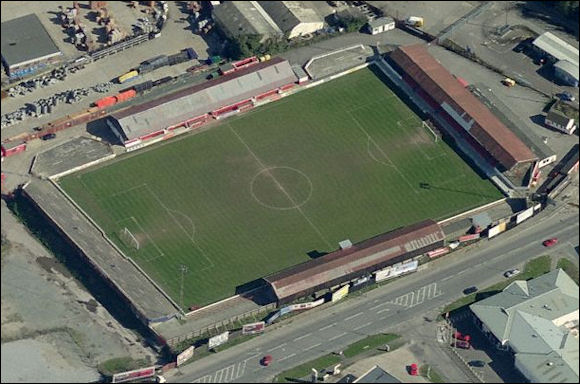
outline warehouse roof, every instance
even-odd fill
[[[10,67],[25,65],[62,54],[42,24],[36,14],[30,14],[25,16],[7,21],[1,23],[1,51],[4,62]]]
[[[437,61],[431,56],[424,45],[412,45],[410,46],[400,47],[392,53],[392,59],[416,82],[434,99],[439,103],[449,103],[450,99],[454,105],[450,105],[464,120],[464,125],[469,127],[469,133],[499,162],[508,170],[518,163],[535,160],[535,156],[530,149],[473,95],[467,90]]]
[[[516,359],[526,366],[526,371],[531,373],[535,379],[542,377],[549,381],[578,382],[578,341],[570,332],[566,325],[566,321],[578,321],[578,287],[570,277],[560,269],[558,269],[531,280],[513,282],[500,293],[470,305],[470,308],[499,341],[509,341],[510,346],[516,354]],[[557,362],[551,365],[537,364],[539,360]]]
[[[374,28],[390,24],[395,22],[393,18],[389,17],[381,17],[369,21],[368,23],[371,28]]]
[[[281,35],[282,31],[280,29],[272,19],[256,1],[228,1],[214,8],[213,15],[216,20],[220,23],[222,27],[228,30],[230,35],[236,36],[245,35],[257,35],[266,36]]]
[[[369,268],[413,251],[443,240],[445,236],[440,226],[432,220],[427,220],[377,236],[354,245],[349,248],[339,250],[323,256],[300,264],[264,278],[273,288],[279,301],[285,298],[349,274]]]
[[[304,2],[298,1],[260,1],[259,3],[262,7],[271,17],[276,23],[282,31],[287,32],[291,30],[298,25],[302,23],[322,23],[323,21],[321,17],[311,8],[307,6]]]
[[[212,111],[221,107],[236,103],[255,96],[259,94],[296,81],[296,77],[287,61],[278,57],[272,59],[205,82],[144,104],[132,107],[111,115],[119,124],[127,140],[134,139],[179,123],[183,121]]]
[[[571,62],[567,60],[559,60],[558,62],[554,64],[554,68],[556,68],[566,73],[571,76],[578,81],[579,79],[579,69],[578,65]]]
[[[573,64],[578,68],[579,64],[579,50],[556,36],[550,32],[545,32],[534,40],[532,44],[538,48],[559,60],[566,60]]]

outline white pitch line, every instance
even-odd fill
[[[275,350],[279,349],[285,346],[286,345],[288,344],[286,343],[284,343],[280,345],[271,349],[267,350],[267,352],[271,352]]]
[[[280,362],[290,358],[296,356],[296,353],[293,353],[280,359],[277,361],[281,361]]]
[[[390,310],[390,308],[387,308],[383,309],[379,311],[377,311],[377,314],[379,314]]]
[[[332,327],[336,325],[336,323],[331,323],[333,324],[330,324],[326,326],[319,329],[319,331],[323,331],[324,330]]]
[[[332,341],[348,334],[345,332],[342,333],[329,339],[329,341]]]
[[[347,321],[355,318],[363,314],[364,313],[360,312],[354,315],[352,315],[348,317],[344,318],[344,321]]]
[[[305,338],[311,335],[311,333],[307,333],[309,334],[306,334],[302,336],[296,338],[292,341],[297,341]]]
[[[321,343],[320,343],[313,345],[304,349],[303,350],[303,351],[307,351],[311,349],[315,348],[321,345]]]
[[[353,328],[353,331],[356,331],[367,326],[372,324],[374,322],[370,321],[372,322],[369,322],[365,324],[359,326],[355,328]]]

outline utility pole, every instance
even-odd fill
[[[181,264],[180,267],[181,275],[180,294],[180,305],[182,308],[183,311],[183,294],[184,280],[184,276],[188,271],[188,267],[185,265]]]

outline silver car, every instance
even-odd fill
[[[504,275],[505,278],[510,278],[518,275],[522,272],[518,269],[513,269],[505,272]]]

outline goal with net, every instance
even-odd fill
[[[140,243],[137,239],[127,227],[125,227],[120,231],[119,235],[120,239],[123,243],[125,246],[138,250],[140,249]]]

